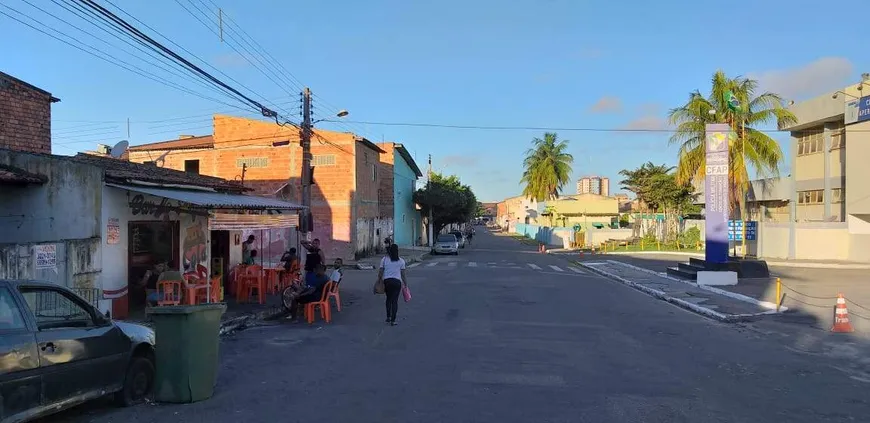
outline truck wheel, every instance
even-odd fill
[[[152,361],[143,356],[134,356],[131,360],[126,373],[123,389],[115,394],[115,400],[121,406],[128,407],[142,402],[151,394],[153,387],[155,375],[155,367]]]

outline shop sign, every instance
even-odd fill
[[[186,214],[191,215],[193,221],[196,216],[208,216],[208,212],[196,210],[173,203],[171,200],[164,198],[158,203],[147,199],[141,194],[137,194],[132,199],[129,204],[131,211],[134,216],[150,216],[159,220],[170,220],[171,213],[182,214]]]
[[[107,244],[112,245],[118,244],[120,241],[120,222],[118,218],[109,218],[107,223],[106,240]]]
[[[46,244],[44,245],[35,245],[33,251],[36,269],[55,269],[57,264],[57,260],[56,245],[52,244]]]

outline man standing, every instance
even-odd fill
[[[320,240],[316,238],[312,241],[302,241],[301,244],[308,252],[306,255],[304,266],[305,274],[305,281],[308,286],[312,285],[314,276],[316,271],[320,265],[325,265],[325,256],[320,246]]]
[[[247,240],[242,243],[242,263],[246,264],[251,261],[251,252],[253,244],[255,240],[255,235],[250,235]]]

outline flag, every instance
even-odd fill
[[[733,92],[728,91],[725,97],[728,108],[733,111],[738,111],[741,109],[741,105],[739,99],[735,96]]]

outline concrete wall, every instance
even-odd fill
[[[49,93],[12,78],[7,77],[0,73],[0,148],[41,153],[51,153],[51,107],[52,97]]]
[[[420,214],[417,210],[413,199],[413,195],[417,188],[417,176],[414,171],[398,152],[394,150],[394,161],[392,177],[394,181],[392,202],[394,209],[393,221],[394,225],[394,242],[401,246],[413,246],[421,235],[420,228]]]
[[[523,235],[529,238],[534,239],[549,246],[560,248],[567,246],[567,242],[573,241],[574,231],[570,228],[553,228],[531,224],[518,223],[513,226],[513,231],[518,234]]]
[[[0,191],[0,244],[27,243],[36,243],[70,239],[86,239],[100,236],[99,221],[99,212],[101,205],[101,189],[103,182],[103,170],[97,167],[78,163],[58,156],[38,155],[14,152],[9,150],[0,150],[0,164],[9,165],[49,177],[45,184],[19,187],[4,186]]]

